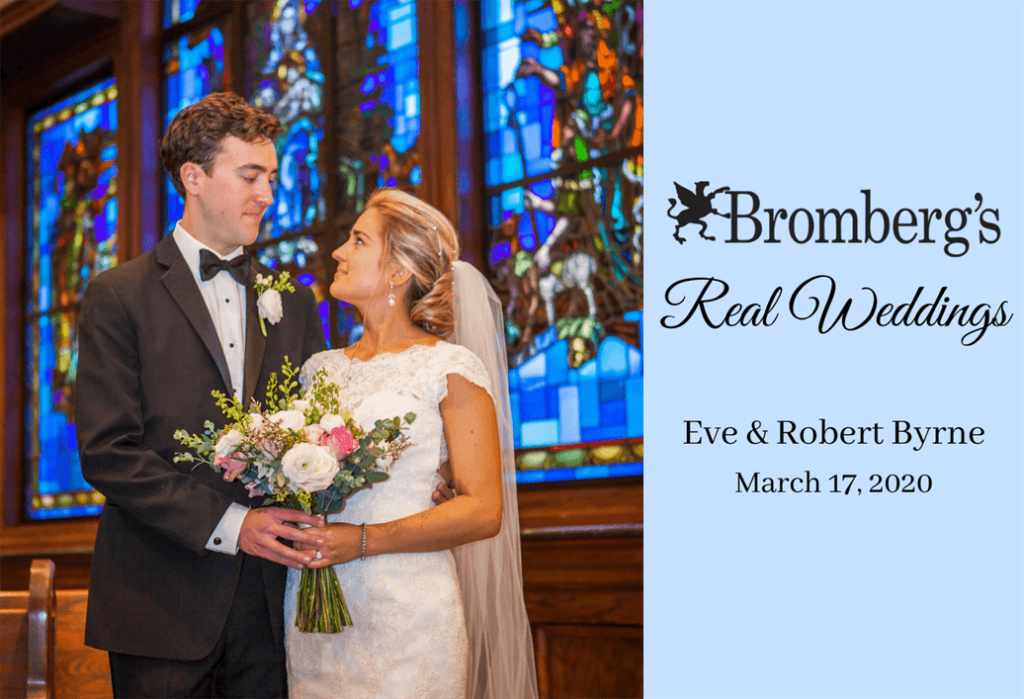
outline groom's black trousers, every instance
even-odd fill
[[[151,658],[113,652],[109,653],[114,697],[128,699],[153,699],[170,697],[278,699],[287,696],[287,679],[284,652],[275,645],[270,620],[270,613],[284,614],[280,609],[272,612],[269,608],[259,561],[239,551],[243,559],[242,570],[232,606],[220,637],[213,650],[207,657],[196,661],[186,661]]]

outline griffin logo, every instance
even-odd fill
[[[686,239],[682,237],[681,229],[690,224],[700,225],[699,236],[705,240],[714,241],[714,237],[705,235],[708,224],[703,220],[710,212],[728,219],[730,215],[720,213],[713,208],[711,201],[717,194],[729,190],[729,187],[722,187],[709,194],[704,193],[710,182],[703,181],[695,183],[696,193],[674,182],[677,191],[678,203],[687,208],[674,215],[672,213],[673,208],[677,205],[677,200],[669,198],[670,206],[667,215],[676,222],[674,237],[680,244],[686,243]]]

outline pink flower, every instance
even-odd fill
[[[353,452],[357,445],[356,441],[351,432],[345,426],[335,427],[330,433],[323,437],[322,444],[332,450],[340,460]]]
[[[232,481],[238,478],[248,465],[245,461],[240,459],[240,454],[236,452],[225,457],[215,456],[215,464],[225,469],[224,474],[224,480],[228,481]]]
[[[267,494],[260,486],[257,481],[253,481],[244,485],[249,492],[249,497],[251,498],[265,495]]]

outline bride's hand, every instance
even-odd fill
[[[362,555],[362,527],[357,525],[342,523],[332,523],[323,528],[311,528],[308,532],[319,536],[325,541],[319,550],[322,557],[318,560],[314,556],[314,560],[307,564],[307,568],[321,568],[331,565],[349,562],[358,558]]]

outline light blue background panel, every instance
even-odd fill
[[[1022,486],[1024,319],[1022,220],[1024,14],[1021,3],[728,3],[649,2],[644,5],[646,44],[645,361],[647,365],[645,508],[645,693],[651,697],[1021,697],[1024,693],[1024,492]],[[693,224],[682,229],[686,245],[674,241],[675,224],[666,214],[677,182],[692,189],[698,181],[757,193],[763,209],[855,209],[863,235],[864,189],[871,189],[871,206],[886,211],[975,207],[978,192],[985,208],[998,209],[999,242],[979,245],[979,214],[973,211],[963,232],[972,245],[960,258],[944,253],[945,221],[932,221],[933,243],[850,244],[795,244],[782,220],[779,244],[726,244],[730,221],[712,214],[705,219],[716,242],[702,240]],[[965,348],[960,339],[971,327],[878,327],[820,333],[815,322],[794,319],[787,303],[800,282],[825,273],[836,280],[836,303],[854,298],[853,310],[863,315],[870,286],[884,303],[906,303],[924,286],[918,308],[946,287],[951,304],[1005,306],[1014,319]],[[668,285],[688,277],[714,277],[730,284],[729,296],[707,307],[717,323],[730,303],[766,303],[776,286],[783,289],[773,326],[710,328],[699,318],[672,330],[658,322],[685,309],[665,301]],[[821,418],[834,427],[879,425],[884,444],[776,444],[778,420],[819,427]],[[924,426],[984,427],[984,444],[893,445],[893,420]],[[737,494],[737,472],[767,476],[815,475],[823,492],[815,494]],[[868,493],[871,474],[930,475],[930,493]],[[684,444],[685,419],[738,430],[737,444]],[[830,494],[832,474],[855,474],[863,495]],[[745,438],[754,420],[769,430],[768,445],[750,444]],[[727,193],[711,201],[723,213],[730,208]]]

